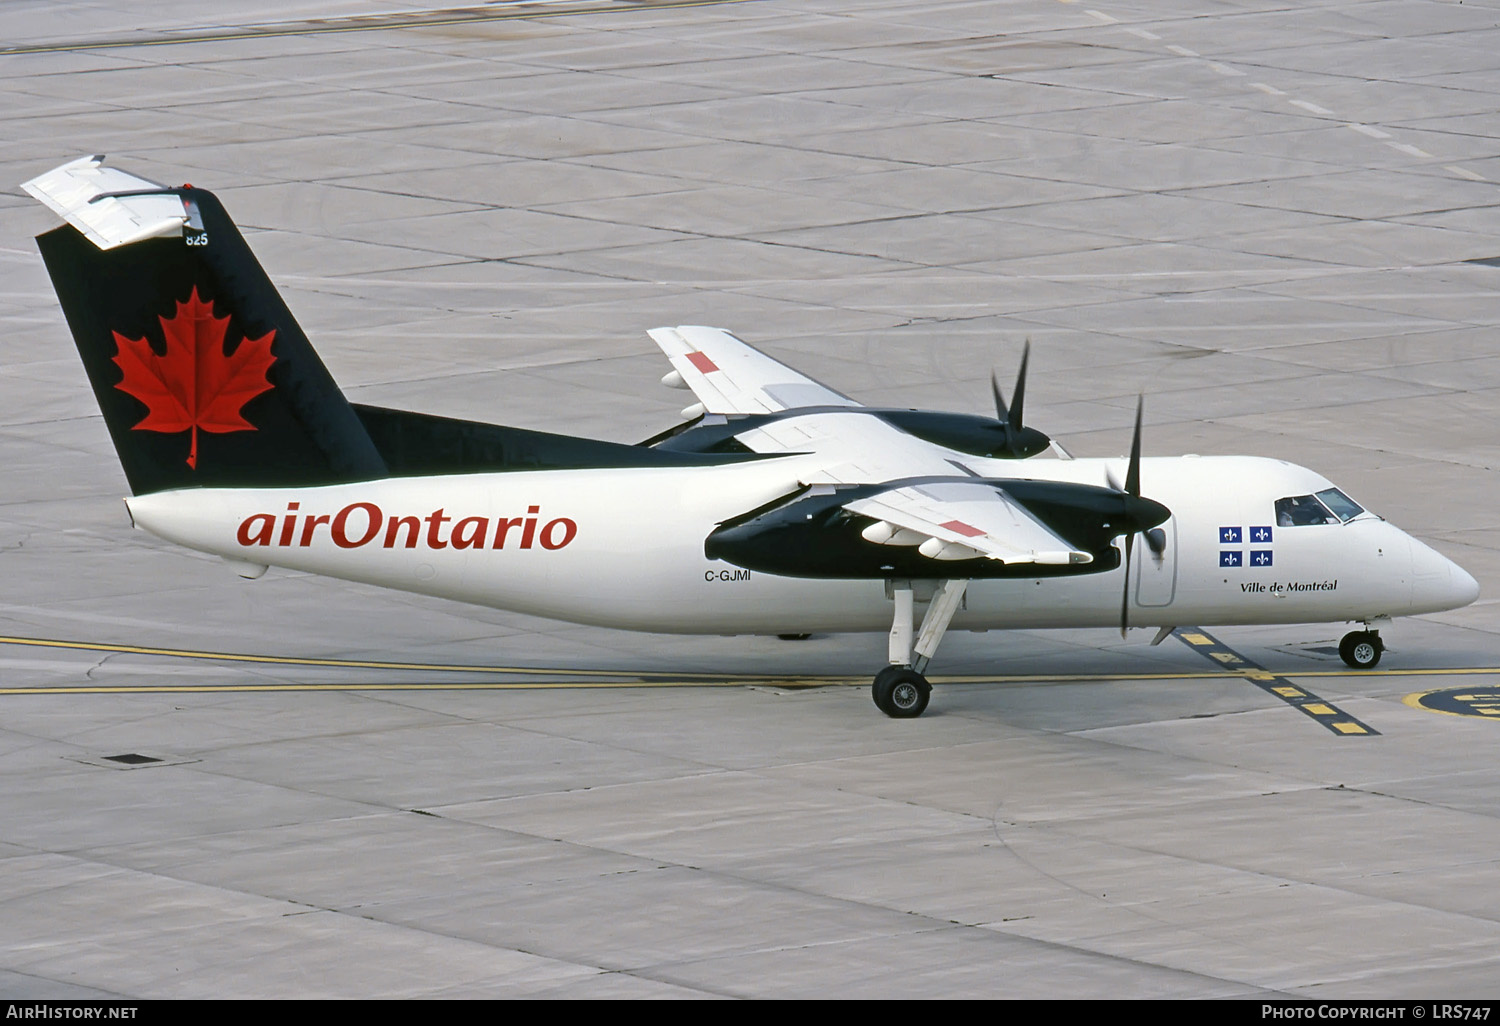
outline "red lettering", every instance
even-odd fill
[[[544,549],[555,550],[564,547],[573,540],[577,532],[576,522],[568,518],[557,518],[547,523],[542,531],[540,540]],[[554,528],[562,527],[562,540],[555,540]]]
[[[455,524],[451,537],[452,548],[458,549],[479,548],[484,546],[488,531],[489,519],[482,517],[470,517],[459,521]]]
[[[299,518],[300,502],[288,502],[286,514],[259,513],[248,515],[238,526],[235,539],[244,547],[256,546],[311,547],[319,526],[327,525],[330,538],[337,547],[347,549],[358,548],[374,542],[384,529],[382,547],[415,549],[421,544],[432,549],[456,549],[505,548],[507,540],[515,541],[512,530],[520,530],[518,548],[529,549],[538,544],[551,552],[569,545],[577,537],[578,523],[567,516],[540,522],[540,505],[527,506],[527,517],[495,518],[493,541],[489,535],[491,518],[478,515],[455,520],[440,507],[427,516],[387,516],[375,502],[361,501],[347,504],[334,515],[306,515]],[[361,513],[364,519],[351,529],[351,517]],[[445,535],[445,527],[451,524],[453,529]]]
[[[427,541],[428,547],[435,549],[447,548],[447,543],[439,539],[437,535],[438,527],[452,519],[443,515],[443,509],[439,508],[424,519],[428,524]]]
[[[394,547],[397,531],[401,527],[407,527],[408,531],[405,543],[405,548],[415,548],[417,543],[420,529],[420,521],[415,517],[393,517],[388,520],[383,546],[388,549]]]
[[[275,516],[268,513],[262,513],[253,515],[245,519],[239,527],[237,534],[237,539],[240,545],[247,546],[254,544],[265,546],[270,544],[275,522]],[[251,530],[251,524],[260,520],[260,528],[252,535]]]
[[[497,549],[503,549],[507,534],[510,528],[521,525],[522,522],[520,518],[513,518],[509,519],[496,520],[496,532],[492,548]]]
[[[334,519],[331,526],[331,536],[336,546],[343,548],[360,547],[370,542],[379,532],[383,519],[383,513],[377,505],[367,502],[352,503],[343,508]],[[357,510],[363,511],[367,519],[365,533],[357,539],[351,540],[347,533],[347,522],[351,513]]]
[[[318,515],[305,518],[304,525],[299,545],[306,548],[310,545],[316,526],[329,523],[331,518],[326,515]]]
[[[299,502],[289,502],[287,506],[287,515],[283,521],[282,530],[277,544],[284,547],[290,546],[295,527],[296,517],[294,512],[300,508]]]

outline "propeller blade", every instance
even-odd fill
[[[991,378],[992,390],[996,411],[996,419],[1008,425],[1010,416],[999,385],[996,373],[992,370]]]
[[[1027,370],[1029,359],[1030,341],[1027,337],[1024,347],[1013,398],[1013,403],[1010,408],[1008,421],[1012,431],[1019,431],[1023,423],[1023,410]]]
[[[1125,485],[1123,489],[1110,470],[1105,471],[1106,481],[1113,490],[1122,493],[1126,521],[1130,526],[1124,533],[1124,578],[1121,608],[1121,636],[1125,638],[1129,628],[1130,577],[1135,535],[1140,532],[1159,564],[1164,558],[1167,545],[1167,535],[1158,525],[1171,516],[1170,511],[1156,502],[1141,497],[1141,452],[1144,397],[1139,395]]]
[[[1000,444],[987,443],[986,455],[1002,458],[1025,458],[1038,454],[1050,445],[1057,446],[1045,433],[1024,425],[1024,404],[1029,362],[1030,338],[1025,343],[1015,385],[1012,403],[1007,404],[996,373],[991,371],[991,389],[994,401],[997,429],[1004,434]],[[1061,458],[1072,458],[1058,447]]]
[[[1140,466],[1142,431],[1143,395],[1138,395],[1138,403],[1135,421],[1132,445],[1126,479],[1125,492],[1134,497],[1139,497],[1141,493],[1140,488]]]

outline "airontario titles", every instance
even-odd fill
[[[428,549],[561,549],[573,541],[578,531],[577,521],[564,517],[542,520],[539,505],[528,506],[525,517],[453,516],[441,507],[424,516],[386,514],[379,505],[368,501],[351,503],[332,514],[300,514],[300,503],[292,501],[283,514],[257,513],[243,519],[235,536],[242,547],[308,548],[324,536],[339,548],[351,549],[369,546],[387,549],[424,547]]]

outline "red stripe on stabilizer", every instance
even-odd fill
[[[706,374],[708,373],[720,370],[707,355],[700,351],[694,351],[686,354],[688,360],[700,371]]]
[[[963,535],[967,537],[976,537],[985,535],[986,532],[964,523],[956,520],[952,520],[938,526]]]

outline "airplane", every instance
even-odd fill
[[[815,632],[888,632],[887,662],[871,683],[875,704],[891,718],[919,717],[930,702],[927,669],[947,630],[1155,626],[1158,644],[1176,627],[1337,622],[1361,624],[1342,639],[1339,654],[1353,668],[1375,667],[1385,649],[1378,631],[1394,617],[1458,608],[1478,597],[1476,580],[1451,561],[1360,505],[1322,475],[1280,460],[1245,456],[1143,457],[1140,401],[1128,459],[1079,459],[1023,420],[1026,354],[1009,405],[992,374],[996,416],[868,407],[776,361],[720,328],[669,326],[647,332],[672,365],[662,383],[694,393],[680,423],[641,444],[624,444],[350,403],[338,388],[216,196],[198,187],[165,187],[85,156],[22,185],[66,221],[37,241],[133,494],[125,501],[134,527],[224,560],[252,580],[273,566],[590,625],[665,633],[805,636]]]

